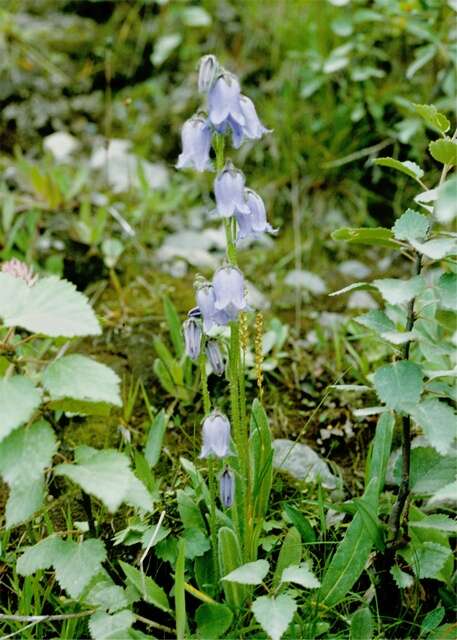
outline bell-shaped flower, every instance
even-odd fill
[[[211,168],[210,154],[211,142],[211,131],[207,120],[203,116],[195,115],[185,122],[183,126],[181,135],[182,141],[182,152],[175,167],[179,169],[192,167],[201,172]]]
[[[245,179],[243,173],[234,167],[232,162],[228,161],[223,169],[216,177],[214,184],[214,189],[217,207],[217,211],[220,216],[228,218],[234,215],[235,211],[247,214],[249,213],[249,209],[244,197],[244,191]]]
[[[239,312],[246,309],[247,305],[245,295],[244,278],[242,272],[236,267],[232,265],[228,265],[220,268],[216,271],[213,277],[213,285],[215,296],[215,308],[219,311],[223,311],[228,315],[230,319],[236,319]]]
[[[249,214],[236,212],[236,217],[239,229],[237,239],[240,240],[250,236],[255,236],[258,234],[266,232],[271,233],[277,233],[277,229],[275,229],[267,222],[265,206],[263,200],[256,192],[251,189],[245,189],[245,200],[249,209]]]
[[[198,307],[203,318],[203,324],[205,332],[207,332],[215,325],[226,325],[230,319],[225,312],[217,309],[215,305],[215,299],[216,301],[214,286],[207,282],[198,286],[196,293],[196,299]]]
[[[211,87],[213,83],[216,76],[219,65],[217,59],[214,55],[209,54],[202,57],[199,64],[198,83],[198,91],[201,93],[207,93]]]
[[[200,458],[205,458],[212,454],[220,458],[226,457],[230,452],[230,423],[227,417],[217,411],[213,411],[203,422],[202,429],[202,450],[200,454]]]
[[[241,110],[245,119],[245,123],[243,126],[243,131],[245,136],[250,139],[260,139],[264,134],[273,131],[264,127],[258,116],[254,104],[251,99],[241,94],[240,100]]]
[[[234,482],[235,484],[234,476],[233,472],[226,466],[223,472],[220,476],[219,482],[220,494],[221,503],[227,508],[232,506],[234,497],[235,489]]]
[[[183,331],[185,343],[185,352],[192,360],[196,360],[200,354],[202,333],[201,323],[194,317],[189,317],[183,324]]]
[[[30,287],[34,285],[38,278],[38,275],[34,274],[32,268],[25,263],[21,261],[16,258],[12,258],[12,259],[3,263],[0,270],[2,273],[6,273],[16,278],[24,280]]]
[[[225,368],[224,360],[222,354],[218,341],[213,339],[209,339],[206,344],[205,350],[207,358],[210,364],[211,368],[215,375],[222,376],[224,372]]]
[[[238,80],[234,75],[224,71],[216,80],[209,90],[208,97],[208,113],[209,119],[213,126],[220,132],[225,131],[229,120],[243,126],[245,123],[245,118],[242,112],[240,101],[240,86]]]

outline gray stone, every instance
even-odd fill
[[[273,444],[274,453],[273,464],[275,469],[288,472],[295,479],[313,483],[320,480],[324,488],[331,489],[336,489],[339,483],[337,477],[332,474],[327,464],[313,449],[306,445],[286,439],[274,439]]]

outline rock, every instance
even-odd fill
[[[327,286],[321,277],[309,271],[303,270],[291,270],[284,279],[284,283],[295,288],[303,288],[317,295],[323,294],[327,292]]]
[[[364,280],[371,274],[371,269],[361,262],[357,260],[347,260],[342,262],[339,266],[338,270],[344,275],[348,277],[353,278],[357,280]]]
[[[274,439],[273,444],[274,453],[273,464],[275,469],[288,472],[294,479],[315,483],[320,479],[324,488],[331,489],[336,489],[339,483],[337,477],[332,474],[326,462],[312,449],[309,446],[286,439]]]

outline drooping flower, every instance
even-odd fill
[[[185,122],[183,126],[181,135],[182,141],[182,152],[179,157],[176,166],[178,169],[192,167],[201,172],[211,168],[210,154],[211,140],[211,131],[207,120],[202,115],[195,115]]]
[[[200,454],[200,458],[205,458],[212,454],[220,458],[226,457],[230,452],[230,423],[227,417],[223,414],[217,411],[213,411],[203,422],[202,431],[202,450]]]
[[[230,318],[223,311],[216,309],[215,302],[215,293],[213,285],[208,282],[199,285],[196,292],[196,298],[197,304],[203,318],[203,324],[205,332],[208,332],[215,325],[226,325]]]
[[[217,376],[222,376],[224,372],[225,368],[224,360],[222,354],[218,341],[213,339],[209,339],[206,344],[206,348],[205,349],[208,360],[213,371]]]
[[[243,174],[240,170],[236,169],[231,161],[227,161],[224,168],[216,177],[214,183],[214,189],[218,214],[223,217],[231,217],[236,212],[248,214],[249,210],[244,198],[244,191],[245,179]]]
[[[185,349],[186,353],[191,359],[196,360],[200,354],[202,333],[201,323],[194,317],[189,317],[183,324],[183,331],[185,343]]]
[[[220,476],[220,497],[222,505],[227,508],[232,506],[234,497],[234,475],[227,465],[223,472]]]
[[[214,81],[219,66],[217,59],[214,55],[209,54],[202,57],[199,64],[198,83],[198,91],[201,93],[207,93],[211,87]]]
[[[208,97],[208,110],[209,119],[213,126],[220,132],[224,132],[230,121],[242,126],[245,124],[245,117],[242,112],[240,101],[240,86],[237,78],[231,73],[224,71],[218,77],[209,90]]]
[[[13,257],[12,259],[3,263],[1,267],[1,272],[6,273],[16,278],[24,280],[30,287],[34,285],[39,276],[33,273],[33,269],[23,262]]]
[[[244,278],[242,272],[236,267],[232,265],[226,265],[218,269],[213,276],[213,284],[215,296],[215,306],[216,310],[225,312],[232,320],[236,319],[240,311],[245,310],[247,306],[245,295]]]
[[[273,131],[265,127],[260,120],[257,114],[254,104],[251,99],[241,94],[240,100],[241,110],[245,119],[245,123],[243,127],[243,132],[246,137],[250,139],[259,139],[266,133]]]
[[[267,222],[265,206],[263,200],[254,190],[246,188],[244,192],[245,194],[245,200],[249,209],[249,214],[236,212],[236,216],[239,228],[238,236],[238,240],[265,232],[272,233],[276,233],[278,229],[275,229]]]

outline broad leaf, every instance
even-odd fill
[[[265,560],[259,560],[247,563],[232,571],[222,578],[224,581],[235,582],[240,584],[257,585],[262,583],[269,570],[269,563]]]
[[[399,589],[403,589],[412,587],[414,583],[414,578],[409,574],[403,571],[396,565],[395,565],[389,570],[396,584]]]
[[[284,634],[292,620],[297,609],[297,605],[294,599],[288,595],[281,595],[275,598],[264,596],[257,598],[252,604],[251,609],[257,621],[272,640],[279,640]]]
[[[395,330],[395,325],[389,317],[381,310],[371,310],[366,313],[355,318],[356,322],[378,333],[383,333],[390,332]]]
[[[395,223],[392,230],[396,239],[409,241],[414,240],[424,240],[426,237],[430,227],[430,221],[426,216],[411,209],[408,209]]]
[[[290,582],[298,584],[308,589],[314,589],[320,587],[320,582],[309,568],[307,564],[303,564],[299,565],[292,565],[286,568],[282,573],[281,582],[286,583]]]
[[[90,590],[84,598],[85,603],[93,605],[110,613],[113,613],[128,606],[128,599],[124,589],[112,581],[108,574],[100,573],[91,584]]]
[[[65,398],[70,398],[86,402],[105,403],[121,406],[122,402],[119,393],[119,377],[109,367],[83,355],[75,354],[59,358],[46,368],[43,375],[43,384],[53,400],[59,400]]]
[[[410,480],[411,492],[418,495],[428,495],[435,494],[455,480],[456,473],[455,468],[455,455],[443,456],[437,453],[436,450],[430,447],[414,447],[411,452]],[[395,482],[400,482],[401,472],[401,455],[395,464],[394,473]],[[448,487],[451,491],[453,487]]]
[[[413,408],[419,401],[422,390],[423,382],[423,376],[421,368],[413,362],[407,361],[401,361],[390,365],[386,365],[376,370],[373,377],[374,385],[378,396],[389,408],[407,412]]]
[[[426,541],[413,549],[413,545],[409,545],[401,555],[408,561],[417,577],[420,579],[431,578],[440,579],[438,575],[443,568],[446,562],[452,554],[451,549],[435,542]]]
[[[165,611],[170,611],[169,603],[165,592],[151,577],[146,575],[134,567],[120,560],[121,567],[127,579],[137,590],[140,593],[143,600]]]
[[[372,448],[367,467],[367,474],[368,482],[375,478],[378,494],[380,494],[384,486],[385,479],[391,448],[395,423],[394,416],[390,413],[385,413],[380,416],[377,424],[375,436],[373,440]]]
[[[429,144],[429,149],[430,153],[434,159],[443,164],[449,165],[453,166],[457,164],[457,143],[449,138],[435,140]]]
[[[404,280],[393,278],[387,278],[375,280],[373,284],[379,291],[388,304],[400,304],[408,302],[424,290],[425,286],[425,282],[421,276],[416,276],[408,280]]]
[[[9,378],[0,378],[0,442],[14,430],[29,420],[40,405],[41,395],[28,378],[17,375]]]
[[[440,531],[445,531],[453,534],[457,533],[457,522],[448,516],[443,514],[431,514],[420,520],[410,521],[409,526],[413,528],[426,529],[436,529]]]
[[[350,640],[370,640],[373,638],[374,628],[372,613],[368,607],[364,607],[357,610],[353,615],[351,619],[350,634]]]
[[[75,286],[69,282],[52,276],[38,280],[33,286],[29,286],[22,280],[5,273],[0,273],[0,315],[3,319],[3,324],[8,327],[19,326],[31,332],[54,337],[62,336],[67,337],[94,335],[99,335],[101,331],[99,324],[87,299],[83,294],[77,291]]]
[[[388,157],[384,157],[382,158],[378,158],[373,162],[379,166],[383,166],[395,169],[396,170],[407,175],[412,178],[417,180],[422,178],[424,174],[423,170],[415,163],[410,161],[401,161]]]
[[[98,611],[91,616],[89,620],[89,631],[93,640],[126,640],[129,636],[128,631],[135,621],[135,615],[129,610],[126,609],[113,614]]]
[[[145,458],[151,467],[154,467],[157,463],[160,457],[163,439],[166,429],[168,421],[168,417],[164,410],[161,410],[155,417],[149,429],[146,445],[144,451]]]
[[[345,241],[354,244],[362,244],[380,246],[386,246],[392,248],[399,248],[400,245],[394,240],[393,233],[390,229],[380,227],[376,228],[346,228],[348,227],[338,229],[331,234],[334,240]]]
[[[457,254],[457,243],[454,238],[444,237],[435,238],[423,243],[416,241],[411,241],[412,246],[420,253],[433,260],[440,260],[444,257]]]
[[[66,476],[81,486],[84,491],[100,499],[111,512],[116,511],[122,502],[147,511],[152,510],[152,500],[145,487],[136,477],[129,466],[129,460],[126,455],[114,450],[108,449],[99,451],[90,447],[80,446],[75,451],[76,464],[70,464],[66,463],[58,465],[55,469],[56,475]]]
[[[412,417],[423,430],[430,444],[440,453],[444,455],[450,452],[454,440],[457,436],[457,415],[453,409],[447,404],[435,398],[429,398],[424,401],[419,403],[411,412]]]
[[[287,533],[282,544],[277,561],[273,581],[273,586],[278,586],[283,572],[288,566],[300,564],[302,553],[302,543],[301,536],[296,528],[292,527]]]
[[[442,133],[446,133],[450,127],[450,123],[446,116],[442,113],[438,111],[434,105],[414,104],[415,109],[418,114],[424,120],[426,124]]]
[[[6,523],[7,529],[29,519],[42,504],[45,489],[43,475],[44,469],[50,465],[57,446],[54,432],[48,423],[42,420],[33,424],[30,428],[17,430],[11,434],[0,443],[0,473],[10,489],[10,494],[6,506]]]
[[[437,289],[441,304],[443,308],[457,311],[457,274],[453,273],[444,273],[439,280]]]
[[[195,617],[200,638],[210,638],[216,640],[225,634],[232,622],[233,618],[233,614],[228,606],[214,602],[215,603],[205,603],[199,606],[196,612]]]
[[[439,189],[438,196],[434,211],[437,220],[443,224],[447,224],[453,221],[457,216],[457,176],[453,176],[446,181]]]

